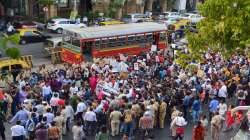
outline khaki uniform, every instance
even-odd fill
[[[114,136],[119,134],[120,119],[122,115],[120,111],[114,111],[112,112],[111,112],[110,116],[111,128],[112,134],[111,132],[112,136]]]
[[[66,109],[64,109],[61,111],[61,115],[63,118],[63,123],[62,130],[62,134],[65,135],[66,133],[66,123],[67,119],[66,114]]]
[[[6,113],[6,117],[7,119],[11,117],[11,105],[13,101],[12,97],[8,94],[6,92],[5,94],[7,102],[7,105],[8,109]]]
[[[178,110],[174,110],[171,115],[171,119],[172,121],[178,116],[179,112]],[[171,128],[171,134],[174,138],[176,135],[176,125],[173,125]],[[172,122],[171,121],[171,123],[172,123]]]
[[[223,117],[222,119],[221,115],[216,115],[212,118],[211,123],[211,128],[212,140],[219,140],[220,132],[222,124]]]
[[[165,119],[166,113],[167,104],[163,101],[160,105],[159,108],[159,122],[160,128],[164,128]]]
[[[54,119],[55,123],[56,121],[56,125],[60,130],[60,140],[62,140],[62,131],[64,123],[64,118],[61,116],[56,116]]]
[[[158,102],[154,102],[153,106],[154,112],[154,126],[156,126],[158,121],[157,121],[159,113],[158,115],[159,107],[159,106]]]

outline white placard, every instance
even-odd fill
[[[155,45],[151,45],[151,52],[157,51],[157,46]]]

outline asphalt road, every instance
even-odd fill
[[[33,60],[33,64],[38,65],[45,64],[49,64],[51,60],[50,59],[48,56],[46,56],[45,52],[44,47],[46,47],[43,42],[39,43],[31,43],[23,45],[18,44],[8,43],[8,47],[15,47],[19,48],[22,56],[28,55],[32,55]],[[57,37],[62,35],[58,34],[44,32],[44,34],[54,37]],[[3,50],[0,47],[0,51],[2,52],[2,57],[6,57],[6,55],[5,55]],[[1,40],[1,36],[0,38]]]

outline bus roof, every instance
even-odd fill
[[[100,38],[116,36],[132,34],[137,34],[151,32],[159,31],[163,31],[167,30],[166,26],[163,24],[161,24],[153,22],[142,22],[144,23],[140,23],[122,24],[106,26],[90,27],[83,28],[77,27],[66,29],[65,28],[66,33],[69,32],[76,34],[81,39],[87,39]]]

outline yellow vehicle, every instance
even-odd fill
[[[4,75],[8,74],[8,72],[11,72],[14,76],[16,73],[16,75],[23,69],[31,68],[31,67],[27,62],[20,59],[2,59],[4,60],[0,60],[0,66],[1,74]]]
[[[191,23],[190,20],[185,19],[181,19],[183,20],[180,20],[174,24],[173,25],[169,25],[169,27],[167,27],[171,30],[175,30],[173,31],[179,30],[181,26],[185,26]]]
[[[112,20],[114,21],[108,21],[100,22],[99,25],[102,26],[112,25],[119,24],[123,24],[125,23],[117,20]]]
[[[18,32],[20,36],[20,44],[23,44],[37,42],[43,42],[48,38],[50,38],[50,36],[46,36],[40,32],[35,28],[26,28],[22,29],[18,29]]]

